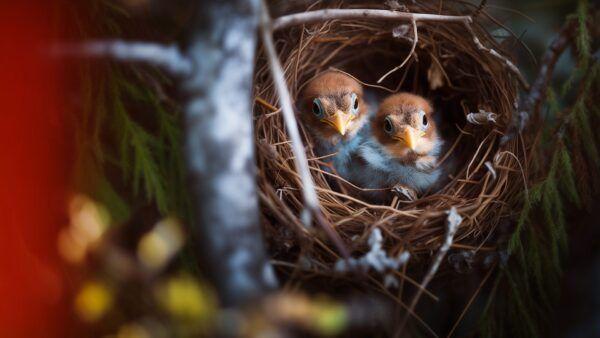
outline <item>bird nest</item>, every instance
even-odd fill
[[[441,13],[438,4],[419,3],[393,8],[400,12],[471,16],[472,21],[420,20],[386,20],[368,17],[356,19],[334,19],[286,27],[275,32],[274,39],[291,96],[295,99],[306,83],[322,72],[333,69],[350,74],[372,90],[385,94],[403,91],[419,94],[431,100],[445,121],[444,136],[450,146],[441,163],[451,160],[457,164],[440,190],[428,192],[414,201],[406,201],[396,196],[390,204],[378,205],[364,201],[332,186],[329,173],[321,169],[324,162],[314,154],[311,137],[304,126],[299,126],[308,159],[310,171],[314,180],[322,213],[355,258],[371,250],[367,241],[374,228],[380,228],[385,249],[390,256],[409,251],[412,264],[426,264],[445,241],[448,210],[454,206],[463,219],[452,241],[451,250],[470,250],[476,253],[495,252],[494,231],[506,218],[510,218],[524,180],[520,165],[523,155],[518,149],[516,140],[502,137],[507,135],[515,105],[520,75],[498,42],[483,28],[486,18],[473,7],[457,2],[452,5],[445,1]],[[301,176],[296,169],[290,140],[279,105],[279,97],[269,71],[267,54],[262,48],[258,53],[254,85],[254,122],[257,147],[258,181],[265,233],[272,257],[290,267],[308,266],[296,262],[309,262],[311,267],[328,274],[339,255],[333,243],[319,231],[311,231],[303,224],[302,213],[304,206]],[[369,6],[361,4],[359,8],[384,8],[379,5]],[[379,79],[394,68],[399,68],[389,74],[378,84]],[[353,8],[343,4],[336,8]],[[310,7],[303,10],[315,10],[320,8]]]

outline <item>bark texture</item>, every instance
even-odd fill
[[[193,74],[185,80],[185,89],[189,97],[185,110],[186,118],[186,151],[191,188],[195,199],[197,247],[201,256],[207,260],[206,266],[225,306],[239,305],[261,296],[277,284],[265,253],[259,220],[259,211],[256,185],[251,106],[252,82],[260,8],[260,0],[204,1],[195,20],[196,23],[186,55],[192,60],[194,68]]]

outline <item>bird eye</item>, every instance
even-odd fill
[[[359,104],[357,95],[354,93],[352,93],[351,100],[352,113],[357,114],[359,109]]]
[[[394,130],[393,124],[390,117],[388,116],[387,116],[384,121],[383,127],[385,132],[388,134],[392,134]]]
[[[428,126],[428,119],[424,110],[420,110],[419,112],[419,116],[420,114],[422,120],[421,123],[422,127],[425,128]]]
[[[321,103],[319,99],[315,99],[313,100],[312,111],[313,113],[316,117],[321,118],[324,116],[324,111]]]

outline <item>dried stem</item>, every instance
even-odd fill
[[[541,103],[545,96],[548,85],[553,73],[554,67],[560,56],[572,41],[572,37],[575,31],[576,24],[576,20],[571,20],[564,25],[557,35],[556,35],[542,58],[540,69],[537,77],[534,82],[522,108],[523,114],[536,115],[539,111]]]
[[[391,74],[403,67],[413,54],[416,48],[418,41],[418,32],[416,20],[412,20],[413,32],[413,44],[412,44],[410,52],[400,65],[396,67],[389,71],[380,78],[377,82],[378,84],[380,83],[387,77]]]
[[[67,55],[80,55],[90,57],[110,57],[119,61],[140,62],[147,63],[162,68],[172,74],[180,76],[187,76],[191,74],[193,70],[193,63],[191,59],[182,54],[179,48],[175,45],[163,45],[155,43],[135,41],[131,42],[119,40],[110,40],[106,41],[93,41],[71,46],[55,46],[53,53],[60,56]]]
[[[487,4],[487,0],[481,0],[480,4],[479,4],[474,12],[473,11],[472,17],[475,18],[482,12]]]
[[[502,139],[502,143],[509,141],[522,131],[529,120],[530,116],[538,116],[542,101],[545,97],[548,85],[552,77],[555,65],[562,54],[572,42],[572,38],[575,31],[576,23],[573,19],[564,25],[554,38],[542,58],[538,75],[532,85],[528,95],[525,98],[519,110],[518,114],[514,114],[511,127],[507,133]]]
[[[473,40],[475,44],[480,50],[485,51],[493,56],[502,62],[510,71],[514,73],[521,84],[526,90],[529,90],[529,85],[527,81],[521,73],[514,63],[512,63],[509,59],[504,56],[500,54],[495,50],[490,48],[485,47],[481,42],[475,33],[472,27],[470,22],[464,21],[465,26],[472,36]]]
[[[443,259],[449,250],[453,242],[454,236],[458,228],[462,221],[462,217],[457,212],[456,208],[452,207],[448,213],[447,222],[447,230],[444,242],[438,251],[428,272],[424,278],[419,289],[413,298],[409,307],[409,310],[404,317],[397,331],[395,336],[398,337],[402,331],[408,319],[409,314],[414,311],[417,304],[422,293],[422,290],[426,288],[436,273]]]
[[[485,47],[481,42],[475,33],[471,25],[472,21],[471,16],[458,16],[417,13],[400,12],[391,10],[367,9],[325,9],[287,15],[275,19],[272,24],[273,31],[296,25],[300,25],[338,19],[378,19],[396,21],[411,21],[415,26],[417,21],[446,22],[463,23],[473,37],[473,41],[479,49],[490,54],[502,62],[509,70],[515,74],[523,87],[527,90],[529,89],[529,84],[516,66],[510,60],[493,49]],[[402,67],[402,65],[391,71],[392,72]],[[377,82],[382,81],[387,75]],[[403,64],[407,61],[406,59]]]
[[[283,117],[291,142],[291,146],[294,157],[294,162],[302,183],[303,198],[305,203],[305,208],[303,212],[303,223],[308,227],[312,222],[312,215],[316,215],[317,221],[337,247],[341,254],[345,257],[349,257],[349,253],[338,234],[334,230],[321,213],[315,186],[314,182],[310,173],[307,159],[303,143],[301,139],[296,119],[293,111],[292,100],[286,82],[283,69],[277,55],[274,45],[272,33],[271,19],[268,11],[267,6],[263,0],[262,4],[261,29],[262,39],[269,62],[269,66],[280,102]]]
[[[447,22],[456,22],[460,23],[467,22],[471,22],[470,16],[456,16],[400,12],[391,10],[369,9],[325,9],[321,10],[317,10],[283,16],[278,18],[273,21],[273,30],[278,30],[292,26],[319,22],[328,20],[341,19],[378,19],[396,21],[424,21]]]
[[[447,335],[448,338],[452,336],[464,317],[467,312],[470,308],[472,304],[493,272],[495,271],[496,265],[495,265],[490,268],[473,294],[467,303],[463,310]]]

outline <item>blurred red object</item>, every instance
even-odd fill
[[[64,321],[70,314],[70,308],[66,302],[67,287],[64,280],[60,261],[56,252],[56,233],[61,226],[67,223],[65,201],[72,158],[68,124],[62,89],[63,83],[60,64],[50,56],[49,47],[56,37],[57,29],[56,22],[51,22],[52,12],[58,8],[56,1],[13,1],[0,3],[0,98],[0,337],[68,337]]]

